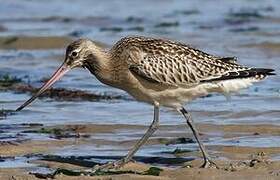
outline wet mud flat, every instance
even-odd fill
[[[105,179],[109,178],[124,179],[134,178],[153,179],[193,178],[204,179],[210,176],[215,179],[222,179],[227,178],[236,179],[245,178],[276,179],[280,177],[280,162],[276,156],[279,156],[280,147],[265,147],[259,148],[246,146],[242,147],[235,146],[215,145],[207,145],[207,148],[215,159],[220,169],[203,169],[199,168],[202,162],[198,149],[188,147],[195,143],[190,132],[186,133],[184,128],[180,126],[171,126],[165,125],[161,126],[159,132],[149,140],[146,146],[147,148],[157,146],[163,148],[162,152],[149,156],[134,156],[136,162],[132,162],[117,170],[93,172],[89,170],[96,165],[102,164],[106,162],[120,159],[122,155],[103,155],[102,151],[98,151],[92,152],[92,155],[69,155],[61,153],[74,146],[76,147],[99,146],[109,145],[113,149],[124,148],[123,154],[136,142],[137,138],[133,140],[121,140],[121,138],[105,138],[126,131],[135,131],[130,136],[148,127],[143,126],[123,125],[104,125],[100,124],[52,126],[46,127],[41,124],[21,124],[8,127],[0,127],[2,134],[9,129],[17,128],[17,136],[12,137],[8,140],[1,139],[0,153],[1,155],[0,162],[13,162],[15,167],[10,167],[1,168],[0,173],[0,178],[19,178],[24,177],[28,179],[45,179],[49,178],[64,179],[73,179],[77,178],[86,179]],[[199,124],[198,127],[202,133],[203,138],[205,143],[209,142],[206,138],[212,135],[213,131],[223,133],[226,138],[231,139],[237,139],[241,136],[245,137],[249,135],[254,136],[279,135],[279,127],[269,125],[257,126],[252,126],[249,130],[244,126],[234,125],[216,126],[209,124]],[[31,134],[34,136],[43,136],[42,140],[31,140],[27,137]],[[172,147],[165,151],[168,146]],[[167,136],[162,136],[162,134],[167,134]]]

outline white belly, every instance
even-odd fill
[[[221,93],[228,96],[231,92],[235,92],[241,89],[249,87],[254,82],[260,81],[253,78],[247,78],[245,79],[239,79],[227,80],[216,82],[199,84],[195,86],[187,88],[181,87],[167,89],[158,91],[151,89],[147,89],[140,91],[136,91],[129,93],[138,100],[153,104],[156,102],[163,106],[175,108],[179,108],[184,105],[184,103],[191,101],[199,97],[205,96],[211,93],[216,92]]]

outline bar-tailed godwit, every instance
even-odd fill
[[[213,92],[216,92],[228,95],[241,89],[249,87],[252,83],[257,82],[263,79],[268,75],[274,75],[273,69],[259,68],[255,68],[239,65],[234,57],[221,57],[208,54],[184,44],[168,40],[144,37],[126,37],[117,42],[109,51],[106,51],[88,39],[82,39],[75,41],[68,46],[66,52],[65,61],[61,66],[53,75],[48,82],[43,85],[40,90],[16,110],[18,111],[22,109],[30,103],[63,76],[67,72],[72,69],[78,67],[82,67],[87,69],[103,83],[125,91],[139,101],[145,102],[154,106],[154,118],[146,133],[135,145],[124,158],[113,163],[109,163],[98,168],[116,168],[121,166],[128,162],[136,152],[158,128],[159,122],[159,107],[161,106],[173,108],[182,114],[185,118],[187,123],[190,127],[198,143],[203,156],[204,162],[202,167],[216,166],[207,153],[203,144],[200,139],[198,131],[194,125],[190,113],[183,107],[184,103]]]

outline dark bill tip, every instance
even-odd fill
[[[40,90],[36,93],[29,99],[19,107],[15,110],[18,111],[20,111],[21,110],[31,103],[32,102],[39,96],[52,86],[55,82],[59,80],[63,75],[67,73],[70,69],[67,65],[63,63],[58,69],[52,76],[40,89]]]

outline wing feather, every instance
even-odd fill
[[[148,38],[135,37],[132,39],[123,40],[128,44],[126,47],[126,58],[128,55],[128,65],[131,72],[153,83],[161,83],[173,86],[191,86],[203,82],[209,82],[228,79],[241,78],[250,77],[262,73],[260,72],[256,73],[257,68],[251,68],[237,64],[235,57],[219,57],[211,55],[190,47],[184,44],[179,43],[167,40]]]

